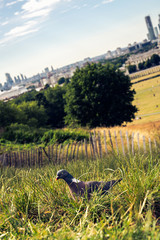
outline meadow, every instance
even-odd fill
[[[3,239],[103,239],[160,239],[160,231],[159,224],[160,210],[159,206],[160,198],[159,190],[160,172],[160,167],[159,154],[152,155],[118,156],[114,153],[102,159],[91,160],[87,160],[80,158],[77,163],[76,161],[69,162],[65,165],[51,165],[38,169],[29,169],[1,168],[0,187],[0,238]],[[107,181],[109,180],[123,178],[121,182],[112,188],[107,195],[102,196],[95,192],[90,200],[82,198],[75,202],[71,197],[68,186],[63,180],[56,181],[55,179],[57,170],[66,168],[73,176],[84,181],[91,180],[102,180]]]
[[[122,153],[111,152],[101,158],[93,159],[80,155],[77,161],[72,160],[65,163],[57,164],[51,163],[40,168],[15,168],[4,167],[0,166],[0,239],[66,239],[81,240],[114,239],[160,239],[160,184],[160,158],[159,154],[160,114],[160,76],[149,75],[136,79],[137,83],[133,80],[133,87],[136,91],[134,103],[139,109],[136,119],[125,127],[120,127],[110,128],[112,136],[115,131],[130,132],[138,132],[152,138],[156,137],[158,145],[158,151],[142,153],[136,152],[134,156],[130,154],[123,155]],[[107,195],[103,196],[95,192],[90,200],[82,198],[75,202],[70,195],[69,188],[63,180],[56,181],[56,172],[60,169],[66,169],[75,177],[84,181],[95,180],[102,181],[123,178],[121,182],[112,188]],[[106,129],[102,128],[93,129],[102,133]],[[13,148],[13,144],[8,143],[7,149]],[[17,150],[25,145],[16,145]],[[27,148],[32,147],[28,144]]]
[[[138,124],[142,124],[146,123],[153,122],[160,120],[160,80],[159,71],[158,73],[150,74],[149,75],[140,77],[132,80],[133,85],[131,86],[135,89],[136,93],[135,98],[133,102],[134,105],[136,105],[139,111],[136,115],[136,120],[135,120],[131,123],[128,125]]]

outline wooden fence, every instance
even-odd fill
[[[136,133],[129,134],[128,132],[122,133],[122,131],[117,132],[115,131],[111,134],[110,130],[108,131],[103,131],[103,133],[97,132],[90,133],[89,139],[78,142],[74,142],[66,144],[55,144],[50,146],[44,147],[34,148],[34,149],[15,152],[8,152],[0,155],[0,164],[3,166],[26,167],[33,167],[31,166],[41,167],[49,163],[58,164],[62,163],[66,163],[72,160],[77,160],[80,158],[89,158],[91,159],[102,158],[110,154],[120,155],[127,156],[125,155],[146,154],[153,154],[154,152],[158,152],[159,148],[155,139],[148,138],[139,134],[140,133],[134,134]]]

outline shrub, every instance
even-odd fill
[[[80,141],[84,139],[89,139],[89,135],[87,131],[77,130],[71,130],[67,129],[65,130],[50,130],[46,132],[45,133],[41,139],[41,142],[45,144],[61,143],[68,142],[76,141]]]
[[[41,138],[43,135],[45,130],[40,128],[41,129],[38,129],[32,128],[27,125],[23,124],[14,123],[7,127],[5,132],[4,133],[2,137],[7,140],[11,141],[15,141],[15,142],[24,144],[25,143],[32,143],[30,142],[38,143]]]

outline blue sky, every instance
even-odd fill
[[[57,68],[83,59],[87,57],[93,57],[105,53],[109,50],[113,50],[119,47],[125,47],[130,43],[142,41],[146,38],[147,30],[144,18],[146,15],[150,15],[154,26],[158,25],[158,14],[160,14],[160,0],[0,0],[0,82],[5,82],[5,72],[10,73],[12,77],[22,73],[28,77],[41,72],[45,67],[49,67]]]

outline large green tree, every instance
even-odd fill
[[[131,104],[134,98],[135,91],[131,89],[132,84],[131,83],[129,77],[124,75],[121,71],[115,69],[112,65],[93,64],[89,64],[81,69],[77,69],[74,74],[72,78],[70,83],[68,84],[67,89],[65,96],[66,103],[65,108],[66,115],[65,120],[66,124],[73,124],[75,123],[84,126],[94,127],[99,126],[113,126],[122,124],[124,121],[129,122],[135,117],[136,107]]]
[[[55,128],[57,127],[58,128],[64,127],[64,115],[65,117],[64,108],[64,100],[63,96],[65,92],[65,86],[61,87],[57,85],[53,88],[47,88],[44,92],[44,96],[46,100],[43,102],[45,102],[44,106],[48,117],[48,121],[47,124]]]

